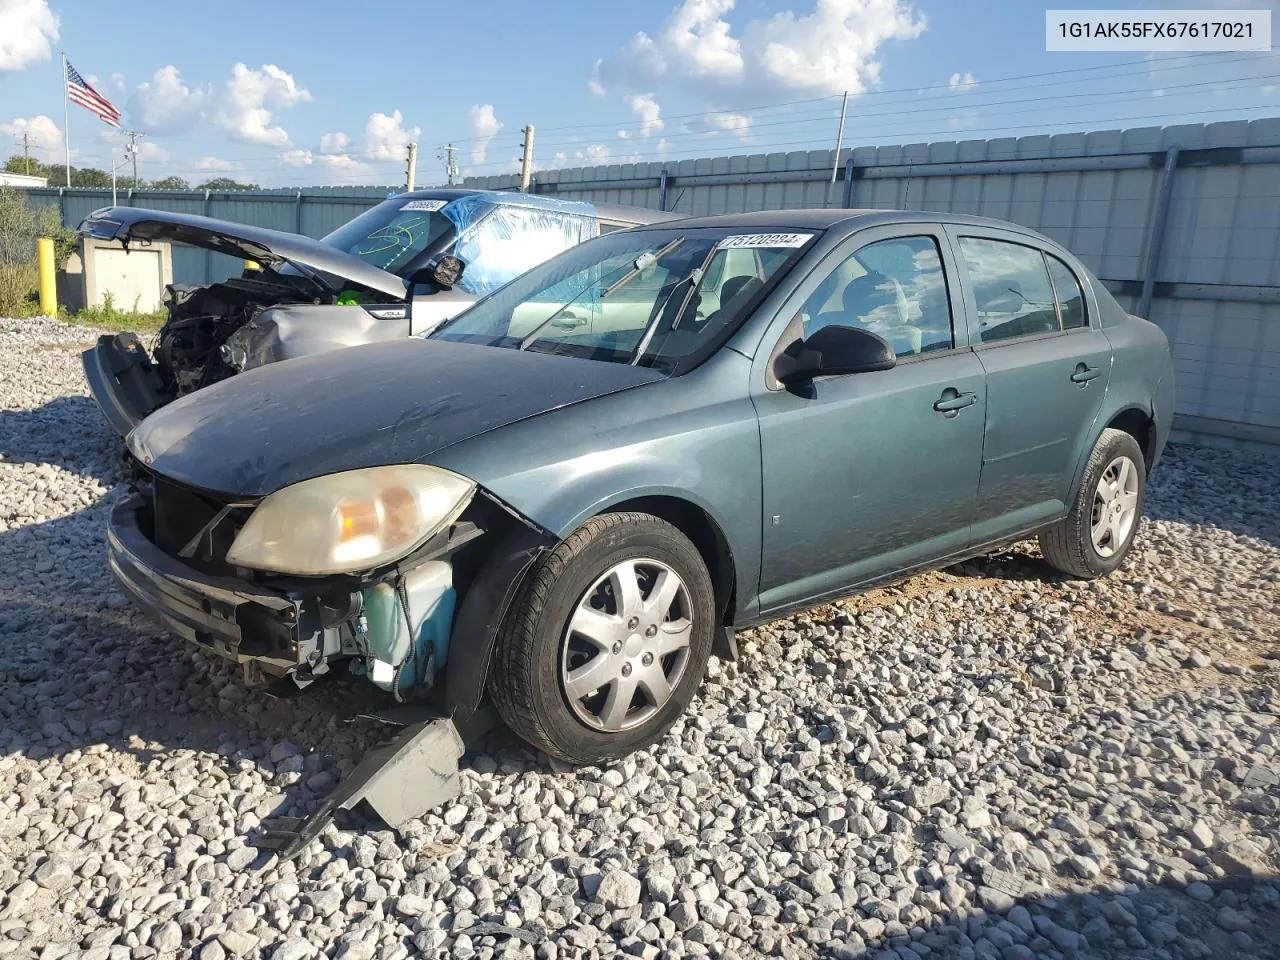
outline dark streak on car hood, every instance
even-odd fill
[[[295,359],[248,371],[188,395],[154,412],[130,433],[127,442],[132,453],[152,470],[181,483],[222,494],[257,497],[314,476],[385,464],[430,461],[432,454],[461,441],[529,417],[664,378],[661,372],[648,368],[445,341],[404,338]]]
[[[190,214],[130,207],[113,207],[94,211],[80,223],[77,233],[101,240],[134,242],[156,240],[184,243],[241,258],[253,260],[276,267],[287,263],[319,273],[323,276],[354,283],[395,298],[404,298],[407,288],[406,280],[318,240],[296,234]],[[340,292],[340,283],[333,292]]]

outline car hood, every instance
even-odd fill
[[[80,223],[77,233],[99,240],[131,242],[160,240],[184,243],[276,267],[286,262],[306,272],[321,274],[321,280],[338,292],[343,284],[333,285],[331,278],[353,283],[396,298],[403,298],[407,290],[406,280],[318,240],[296,234],[190,214],[131,207],[111,207],[94,211]]]
[[[232,496],[257,497],[308,478],[340,471],[394,463],[429,462],[433,454],[462,440],[556,409],[664,378],[663,373],[649,368],[446,341],[404,338],[268,365],[219,382],[176,400],[147,417],[126,438],[131,452],[149,469],[183,484]]]

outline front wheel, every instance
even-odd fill
[[[711,649],[715,615],[714,593],[708,572],[695,546],[676,527],[645,513],[615,513],[594,517],[542,559],[530,574],[500,633],[488,688],[499,714],[519,736],[548,754],[571,763],[592,764],[620,757],[659,740],[687,707],[701,681]]]
[[[1132,547],[1143,510],[1146,478],[1143,454],[1134,438],[1124,431],[1108,428],[1100,436],[1086,466],[1079,491],[1068,515],[1056,525],[1040,533],[1038,538],[1045,560],[1055,569],[1079,578],[1094,579],[1113,571],[1121,565]]]

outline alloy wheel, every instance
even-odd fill
[[[1103,472],[1095,490],[1090,529],[1092,544],[1100,557],[1108,558],[1124,548],[1137,520],[1138,488],[1140,479],[1137,466],[1129,457],[1121,456],[1111,462]]]

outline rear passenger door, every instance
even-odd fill
[[[978,543],[1026,531],[1062,515],[1081,450],[1091,436],[1111,372],[1111,348],[1105,335],[1096,326],[1096,307],[1087,296],[1087,287],[1065,261],[1020,234],[956,225],[948,228],[961,266],[971,341],[986,373],[987,404],[982,467],[975,515],[974,538]]]

